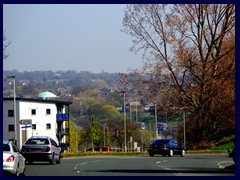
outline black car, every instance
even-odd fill
[[[229,152],[228,156],[231,158],[233,158],[234,163],[235,161],[235,147],[233,150]]]
[[[158,139],[154,141],[150,144],[147,150],[149,154],[149,156],[154,156],[155,154],[159,154],[163,156],[167,156],[167,155],[171,157],[171,156],[176,155],[185,156],[185,150],[177,140],[171,139]]]

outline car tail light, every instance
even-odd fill
[[[167,148],[167,145],[165,144],[164,143],[163,148]]]
[[[50,146],[47,146],[46,151],[47,152],[49,152],[51,150]]]
[[[152,148],[154,146],[151,144],[149,144],[149,148]]]
[[[12,155],[10,156],[6,159],[6,162],[10,162],[14,161],[15,157],[15,156]]]

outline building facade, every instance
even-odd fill
[[[13,139],[17,139],[17,146],[20,148],[25,141],[32,136],[49,136],[61,145],[66,147],[66,136],[69,136],[69,130],[66,126],[66,121],[69,121],[69,107],[72,102],[49,99],[37,99],[21,98],[17,97],[14,102],[14,98],[3,98],[3,140]],[[15,102],[16,106],[14,109],[14,103]]]

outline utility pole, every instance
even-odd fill
[[[15,80],[15,75],[11,76],[6,77],[8,78],[12,78],[13,79],[13,83],[14,97],[14,137],[16,143],[17,141],[17,125],[16,121],[17,123],[16,114],[17,114],[16,111],[16,95]]]
[[[122,90],[124,91],[117,92],[120,93],[124,94],[123,95],[124,100],[123,104],[124,110],[124,152],[128,151],[127,150],[127,147],[126,140],[127,142],[126,137],[126,91]]]

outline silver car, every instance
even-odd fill
[[[21,151],[23,156],[25,157],[26,161],[30,164],[34,161],[47,161],[51,164],[53,164],[55,162],[58,164],[60,164],[61,156],[61,149],[53,139],[47,136],[32,136],[32,137],[28,139],[22,147]]]
[[[23,157],[19,151],[18,147],[15,145],[13,141],[3,141],[3,174],[6,175],[12,175],[21,176],[25,176],[26,174],[25,158]]]

